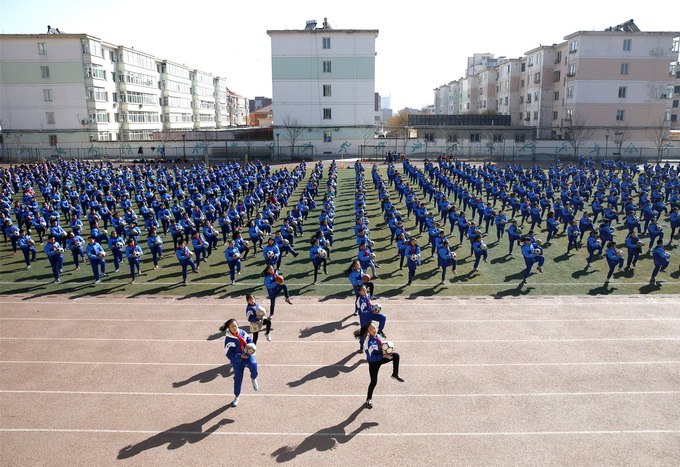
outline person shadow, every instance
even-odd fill
[[[380,425],[376,422],[364,422],[350,433],[346,433],[347,428],[357,417],[364,410],[363,406],[356,410],[344,421],[336,425],[322,429],[310,435],[294,448],[289,445],[283,446],[274,451],[271,455],[278,463],[288,462],[305,453],[315,449],[320,452],[332,450],[336,448],[339,444],[345,444],[352,440],[358,434],[368,429]]]
[[[227,364],[196,374],[185,380],[176,382],[173,382],[172,387],[175,388],[182,387],[194,382],[205,383],[211,382],[219,377],[226,378],[232,375],[233,373],[231,364]]]
[[[300,334],[299,338],[303,339],[314,335],[320,333],[329,334],[335,331],[340,331],[353,326],[357,326],[355,322],[348,324],[343,325],[344,322],[351,318],[354,315],[349,315],[340,320],[323,324],[316,326],[308,327],[300,330]]]
[[[151,449],[160,447],[167,443],[167,450],[177,449],[188,443],[192,444],[201,441],[224,425],[234,423],[234,420],[224,418],[205,430],[202,429],[203,425],[227,410],[232,404],[228,404],[220,408],[195,421],[181,424],[160,433],[154,435],[149,438],[134,445],[129,445],[121,449],[118,454],[117,459],[126,459],[137,455],[144,451]]]
[[[358,361],[349,367],[345,365],[357,354],[353,352],[334,364],[319,368],[304,376],[298,380],[286,383],[290,387],[298,387],[305,383],[315,380],[315,379],[326,378],[330,379],[338,376],[342,373],[348,373],[354,370],[360,366],[363,360]]]

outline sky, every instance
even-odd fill
[[[467,57],[475,53],[492,53],[496,56],[518,57],[537,46],[562,42],[564,36],[577,31],[601,30],[633,18],[642,31],[680,31],[680,16],[676,0],[652,0],[648,2],[625,0],[571,0],[567,2],[510,2],[506,0],[488,0],[483,3],[422,0],[413,3],[352,0],[325,2],[298,0],[215,1],[141,0],[92,1],[60,0],[0,0],[0,31],[5,34],[45,33],[48,24],[68,33],[87,33],[110,43],[126,46],[226,78],[231,91],[252,99],[256,96],[271,97],[271,40],[266,31],[272,29],[303,29],[306,21],[315,19],[320,26],[326,16],[333,29],[378,29],[376,65],[376,92],[391,99],[394,111],[407,107],[418,108],[434,103],[434,89],[464,75]]]

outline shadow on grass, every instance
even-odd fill
[[[490,262],[492,264],[502,264],[512,260],[513,258],[509,256],[506,255],[501,257],[492,259]]]
[[[515,297],[527,295],[536,288],[527,285],[520,282],[516,287],[500,291],[491,296],[496,299],[501,299],[505,297],[511,296],[515,296]],[[519,274],[520,278],[524,274]]]
[[[554,262],[558,263],[561,262],[568,261],[570,258],[570,254],[565,252],[561,255],[557,257],[554,258]]]

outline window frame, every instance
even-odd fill
[[[41,78],[44,79],[49,79],[50,77],[50,73],[49,66],[43,65],[41,65],[40,68],[41,74]]]
[[[332,63],[330,60],[324,61],[322,61],[322,72],[325,73],[332,73]]]
[[[324,130],[323,133],[323,142],[326,143],[331,143],[333,140],[333,132],[330,130]]]
[[[322,119],[325,120],[332,120],[332,108],[322,108]]]
[[[38,42],[38,55],[47,55],[46,44],[46,42]]]

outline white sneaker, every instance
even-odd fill
[[[270,342],[272,341],[270,333],[266,333],[265,336],[267,341]]]
[[[239,403],[239,397],[234,397],[236,398],[232,401],[231,406],[233,407],[237,407]]]
[[[259,391],[259,387],[258,383],[256,379],[252,379],[252,384],[253,388],[255,391]]]

